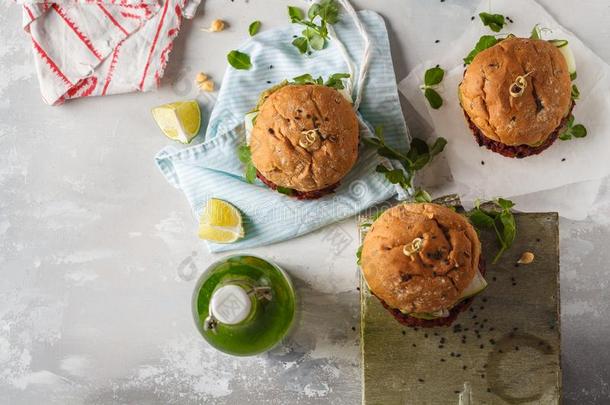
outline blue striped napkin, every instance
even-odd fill
[[[305,73],[326,78],[331,74],[348,71],[346,62],[338,50],[336,40],[330,40],[327,49],[302,56],[291,43],[294,35],[299,35],[301,30],[297,25],[288,26],[259,33],[244,44],[239,50],[250,55],[253,66],[247,71],[228,68],[224,76],[217,102],[212,112],[204,143],[181,150],[175,147],[166,147],[157,154],[156,163],[169,182],[184,192],[198,220],[208,198],[220,198],[236,206],[243,214],[245,222],[245,239],[227,245],[208,243],[209,251],[216,252],[260,246],[293,238],[353,215],[396,194],[396,188],[375,171],[375,167],[382,161],[373,148],[361,146],[357,163],[335,192],[317,200],[300,201],[271,190],[257,180],[256,184],[248,184],[243,177],[243,168],[237,156],[237,148],[245,139],[244,115],[256,105],[260,93],[275,84]],[[358,14],[372,41],[372,60],[363,92],[359,113],[369,127],[361,128],[361,136],[371,136],[371,129],[382,124],[387,143],[403,150],[408,150],[409,135],[401,110],[387,32],[382,17],[371,11],[360,11]],[[359,65],[363,48],[363,41],[354,24],[347,15],[343,15],[341,21],[334,26],[338,37],[345,46],[355,64]]]

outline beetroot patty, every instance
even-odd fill
[[[516,158],[522,158],[539,154],[553,144],[559,136],[559,132],[565,127],[575,103],[573,102],[570,108],[570,112],[567,116],[563,118],[559,125],[554,132],[550,134],[542,144],[537,146],[521,145],[507,145],[489,138],[484,135],[480,130],[472,121],[466,112],[463,111],[469,126],[479,146],[484,146],[488,149],[507,157]]]
[[[390,308],[385,302],[377,297],[381,303],[394,317],[398,322],[407,326],[416,327],[426,327],[449,326],[454,322],[460,312],[464,311],[473,303],[475,296],[462,301],[449,310],[450,313],[448,317],[432,319],[432,320],[416,318],[403,313],[399,310],[394,308]],[[484,260],[481,256],[479,263],[479,271],[484,277],[486,270]]]
[[[296,198],[300,200],[308,200],[317,199],[322,197],[333,192],[338,186],[339,182],[322,189],[305,192],[292,189],[292,192],[291,196]],[[257,170],[256,174],[259,179],[266,185],[273,190],[277,190],[278,186],[274,183],[267,179]]]

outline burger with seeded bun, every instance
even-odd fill
[[[256,176],[264,183],[271,188],[300,199],[315,199],[332,192],[355,164],[358,156],[359,132],[358,120],[350,102],[335,88],[320,84],[292,84],[284,83],[264,94],[256,112],[256,117],[252,125],[249,143],[252,163],[256,170]]]
[[[455,320],[459,313],[469,306],[474,296],[484,290],[487,284],[483,277],[485,272],[481,252],[481,245],[477,232],[466,218],[449,208],[431,203],[409,203],[396,206],[383,213],[372,225],[364,240],[361,256],[362,272],[370,290],[400,323],[410,326],[448,326]]]
[[[567,123],[574,105],[571,96],[571,77],[566,59],[560,50],[561,45],[550,41],[520,38],[509,36],[491,47],[478,53],[467,68],[459,88],[460,102],[469,126],[473,133],[478,144],[504,156],[520,158],[538,154],[551,146]]]

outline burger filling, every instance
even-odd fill
[[[485,290],[488,284],[479,270],[477,270],[473,279],[468,286],[462,293],[454,306],[467,299],[473,297],[478,294]],[[401,312],[406,315],[421,319],[429,319],[446,318],[450,316],[450,308],[446,309],[442,309],[431,313],[410,313],[402,311]]]
[[[493,140],[484,135],[476,125],[472,121],[466,112],[463,111],[469,126],[479,146],[484,146],[488,149],[507,157],[522,158],[539,154],[553,144],[559,136],[561,131],[564,129],[570,116],[575,103],[572,102],[569,112],[562,120],[557,128],[544,140],[534,145],[507,145],[501,142]]]

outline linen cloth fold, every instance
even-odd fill
[[[495,34],[482,25],[478,18],[464,23],[470,25],[461,37],[452,43],[451,49],[439,56],[438,60],[417,65],[399,85],[399,89],[415,109],[433,128],[437,136],[445,136],[449,141],[444,153],[455,181],[453,191],[459,193],[464,201],[471,201],[477,198],[511,197],[517,201],[520,209],[543,211],[557,211],[563,216],[575,219],[585,218],[594,201],[600,187],[600,179],[610,174],[610,160],[606,159],[610,146],[610,101],[607,96],[610,89],[610,66],[600,58],[572,33],[560,25],[543,7],[533,0],[494,0],[491,12],[514,16],[514,23],[509,23],[501,32],[527,37],[536,23],[543,27],[542,34],[544,39],[567,39],[576,59],[577,78],[574,82],[581,91],[574,110],[575,121],[587,126],[588,134],[586,138],[564,141],[558,140],[540,155],[519,159],[506,158],[477,145],[465,121],[456,93],[464,71],[462,58],[468,54],[481,35]],[[425,70],[439,63],[447,72],[439,90],[445,102],[439,110],[431,110],[420,89]],[[484,0],[478,4],[474,14],[490,11],[488,2]],[[515,16],[515,10],[522,11]]]
[[[23,27],[31,38],[37,74],[43,99],[47,104],[58,105],[71,98],[122,93],[136,91],[147,91],[158,87],[183,18],[192,18],[201,0],[27,0],[21,2],[23,10]]]
[[[220,198],[233,204],[243,213],[245,221],[245,239],[227,245],[208,243],[209,250],[215,252],[255,247],[293,238],[355,214],[396,194],[396,188],[374,169],[383,159],[370,147],[360,146],[358,162],[333,193],[317,200],[300,201],[273,191],[257,180],[257,184],[248,184],[243,177],[243,168],[237,156],[237,148],[245,139],[244,115],[256,105],[260,93],[277,83],[307,73],[325,78],[334,73],[347,72],[347,62],[339,51],[336,39],[330,40],[326,49],[302,56],[290,42],[301,31],[296,25],[282,28],[261,32],[244,44],[239,50],[250,55],[253,66],[250,70],[236,70],[229,67],[225,73],[216,105],[212,111],[204,143],[183,149],[172,146],[164,149],[156,156],[157,165],[170,183],[184,192],[197,221],[209,198]],[[371,62],[363,90],[359,113],[366,125],[361,126],[361,136],[371,136],[371,128],[383,125],[386,142],[403,150],[408,149],[409,135],[401,110],[385,24],[379,15],[371,11],[359,11],[358,15],[373,43]],[[352,20],[343,15],[341,21],[334,25],[338,38],[347,50],[351,59],[359,70],[363,49],[363,40]]]

